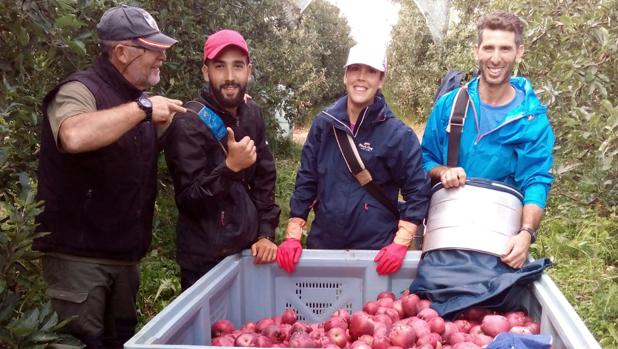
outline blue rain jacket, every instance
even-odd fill
[[[382,96],[379,92],[373,103],[361,112],[354,133],[350,130],[347,112],[347,96],[342,97],[315,117],[302,151],[301,164],[297,174],[295,189],[290,201],[290,216],[306,219],[312,207],[316,214],[307,239],[307,247],[319,249],[379,249],[392,242],[400,219],[419,224],[426,215],[430,192],[430,182],[422,167],[421,149],[416,134],[392,113]],[[396,204],[400,190],[404,200],[400,205],[400,217],[396,217],[364,188],[359,184],[346,165],[335,138],[333,127],[341,129],[352,135],[361,158],[375,181],[385,194]]]
[[[524,92],[524,102],[509,113],[503,122],[494,129],[479,135],[479,121],[480,99],[478,89],[478,77],[467,83],[470,99],[466,120],[462,130],[458,166],[463,167],[468,178],[481,178],[503,182],[517,188],[524,194],[524,204],[534,204],[544,209],[553,178],[549,172],[553,161],[552,150],[554,143],[554,136],[546,113],[547,109],[539,100],[534,92],[531,84],[525,77],[511,77],[511,86]],[[447,165],[448,135],[446,128],[458,88],[441,97],[433,108],[426,126],[422,144],[424,170],[428,172],[437,165]]]

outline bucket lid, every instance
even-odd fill
[[[516,197],[523,203],[523,195],[518,189],[511,185],[502,182],[490,180],[479,178],[467,178],[466,181],[466,185],[470,185],[483,188],[500,191],[514,195]],[[439,190],[444,188],[442,183],[436,183],[432,188],[431,193],[432,195]]]

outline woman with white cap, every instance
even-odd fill
[[[295,188],[290,203],[290,218],[287,226],[285,239],[278,248],[277,259],[279,266],[288,272],[293,272],[302,252],[301,239],[309,212],[312,208],[316,214],[306,240],[308,249],[353,249],[380,250],[375,259],[377,272],[383,275],[393,273],[400,268],[417,227],[425,216],[429,202],[430,182],[422,168],[420,144],[414,132],[393,114],[381,92],[387,68],[385,53],[382,46],[359,44],[350,49],[343,78],[347,94],[319,113],[314,120],[303,148],[300,167],[297,174]],[[404,202],[398,204],[398,196],[401,191]],[[351,156],[361,162],[350,161]],[[343,155],[347,147],[349,156]]]

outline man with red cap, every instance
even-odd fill
[[[177,225],[177,251],[176,258],[181,268],[181,284],[184,291],[225,257],[250,247],[256,263],[267,263],[275,261],[277,246],[273,242],[280,212],[275,200],[274,190],[276,177],[274,159],[266,139],[265,125],[261,110],[253,100],[245,101],[245,93],[252,68],[248,45],[240,33],[232,30],[221,30],[209,36],[204,45],[204,64],[202,68],[203,76],[208,85],[202,89],[196,100],[186,103],[187,113],[178,114],[166,133],[165,150],[166,161],[174,182],[175,198],[179,213]]]
[[[157,130],[168,126],[175,112],[185,111],[180,101],[158,96],[149,96],[144,92],[160,81],[160,67],[166,59],[166,50],[175,44],[176,40],[162,33],[151,15],[141,8],[122,5],[110,9],[103,14],[97,26],[101,55],[90,69],[72,74],[55,87],[44,99],[37,198],[45,202],[44,210],[37,218],[37,232],[50,233],[34,241],[33,248],[43,252],[42,267],[52,305],[62,319],[76,317],[68,326],[70,333],[84,342],[88,348],[119,348],[133,335],[137,320],[135,301],[139,285],[139,260],[146,254],[151,241],[158,158]]]

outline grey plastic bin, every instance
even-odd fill
[[[218,319],[228,319],[238,326],[246,322],[280,314],[286,307],[294,308],[302,320],[308,322],[319,322],[327,320],[336,309],[345,308],[351,311],[360,310],[366,301],[375,299],[380,291],[389,290],[398,293],[408,288],[417,271],[421,252],[409,252],[400,271],[390,276],[378,276],[373,259],[377,251],[349,250],[305,250],[294,274],[289,274],[278,268],[276,264],[256,265],[248,250],[228,257],[177,298],[142,328],[135,336],[125,343],[125,348],[171,349],[176,348],[216,348],[207,345],[211,341],[210,330],[211,324]],[[533,317],[541,322],[541,332],[554,336],[554,348],[594,349],[600,346],[571,306],[550,278],[545,274],[540,281],[534,283],[529,294],[522,299],[522,303]]]

